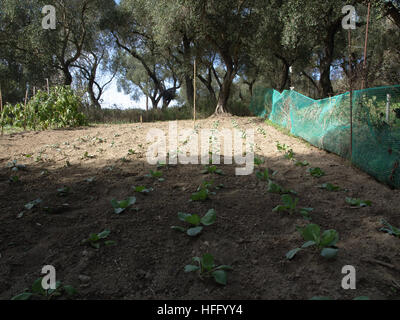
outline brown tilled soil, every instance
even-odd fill
[[[315,148],[300,140],[286,135],[255,118],[225,118],[220,120],[219,128],[233,128],[235,120],[241,129],[255,129],[257,156],[266,158],[264,166],[277,171],[276,181],[298,193],[300,207],[313,207],[312,221],[325,229],[336,229],[340,235],[338,257],[330,262],[312,250],[302,251],[290,262],[285,257],[286,253],[304,242],[295,227],[308,223],[298,214],[276,213],[271,210],[281,202],[280,195],[267,193],[265,182],[258,180],[254,173],[248,176],[235,176],[235,165],[219,165],[226,175],[203,175],[203,165],[180,165],[163,168],[165,181],[161,182],[143,176],[156,167],[147,164],[145,153],[148,147],[146,135],[150,127],[168,131],[168,122],[158,123],[100,126],[80,129],[22,133],[0,137],[0,299],[9,299],[31,285],[40,276],[43,265],[55,265],[58,280],[79,290],[76,299],[308,299],[314,296],[328,296],[334,299],[352,299],[359,296],[367,296],[373,299],[396,299],[400,297],[400,239],[380,231],[382,218],[400,228],[399,191],[389,189],[337,156]],[[194,274],[183,273],[185,265],[191,263],[191,258],[209,252],[222,264],[229,264],[235,269],[228,274],[228,285],[220,286],[211,281],[202,281]],[[217,211],[217,223],[206,228],[200,236],[192,238],[169,228],[180,223],[177,218],[177,212],[205,214],[211,207]],[[311,177],[304,167],[297,167],[276,150],[276,141],[291,146],[298,160],[306,160],[314,167],[321,167],[327,174],[319,179]],[[203,180],[213,180],[215,185],[223,184],[225,188],[218,190],[207,202],[189,202],[190,197]],[[81,244],[82,239],[104,230],[111,230],[109,240],[117,241],[115,246],[103,246],[98,250]],[[346,291],[341,288],[342,267],[353,264],[357,271],[357,289]],[[110,202],[114,198],[121,200],[136,195],[137,203],[120,215],[115,214]],[[347,196],[372,201],[372,207],[354,209],[344,202]],[[347,191],[329,192],[318,187],[325,182],[337,184]],[[131,187],[140,185],[155,188],[149,195],[135,194]],[[14,173],[6,164],[14,160],[27,166]],[[198,128],[213,128],[216,119],[198,121]],[[43,201],[31,210],[25,209],[25,204],[39,198]],[[72,192],[64,197],[59,196],[57,190],[68,186]],[[180,121],[178,127],[193,129],[192,121]],[[11,183],[8,178],[16,174],[20,182]],[[134,155],[128,155],[128,149],[136,150]]]

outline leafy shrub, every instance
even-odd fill
[[[0,117],[2,126],[8,125],[18,127],[36,128],[47,129],[51,128],[74,127],[87,125],[87,121],[84,115],[81,111],[83,106],[81,99],[68,87],[57,86],[52,88],[49,94],[47,92],[39,90],[35,96],[33,96],[26,106],[19,103],[14,105],[6,104]]]

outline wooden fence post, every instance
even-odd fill
[[[1,86],[0,89],[0,105],[1,121],[1,134],[3,137],[3,124],[4,126],[3,121],[3,106],[2,95]]]
[[[26,91],[24,103],[24,131],[26,131],[26,115],[27,109],[26,111],[27,107],[27,103],[29,88],[27,88]]]
[[[194,85],[194,89],[193,106],[193,114],[194,126],[195,128],[196,116],[196,84],[197,71],[196,68],[196,58],[194,61],[194,80],[193,78]]]

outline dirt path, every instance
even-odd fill
[[[101,126],[76,130],[62,130],[6,135],[0,139],[0,299],[9,299],[31,285],[40,275],[42,267],[49,264],[56,267],[57,279],[78,289],[78,299],[308,299],[314,296],[328,296],[335,299],[352,299],[358,296],[368,296],[375,299],[396,299],[400,297],[400,239],[379,231],[382,217],[395,226],[400,227],[399,204],[400,192],[386,187],[337,156],[315,148],[297,139],[285,135],[255,118],[227,118],[219,121],[219,128],[253,128],[256,134],[255,149],[257,156],[265,159],[263,166],[277,171],[276,182],[297,192],[300,207],[313,207],[312,221],[324,229],[336,229],[340,236],[338,257],[330,262],[311,250],[301,252],[290,262],[285,257],[286,253],[304,242],[295,227],[308,224],[299,214],[276,213],[271,210],[281,202],[281,196],[267,192],[266,183],[255,176],[235,176],[235,165],[219,165],[225,175],[203,175],[201,165],[180,165],[161,168],[165,182],[143,177],[154,167],[147,164],[145,154],[148,147],[146,135],[150,127],[168,131],[168,123]],[[183,272],[185,265],[191,263],[191,258],[210,252],[220,264],[229,264],[235,269],[228,274],[228,286],[220,286]],[[182,225],[177,218],[177,212],[205,214],[211,207],[217,211],[217,223],[206,228],[200,236],[192,238],[169,228],[174,225]],[[307,167],[297,167],[276,150],[276,140],[293,148],[297,160],[308,161],[311,167],[320,167],[327,174],[318,179],[307,174]],[[216,187],[221,184],[225,187],[215,191],[210,200],[203,202],[189,202],[190,196],[204,180],[211,179]],[[98,250],[80,244],[90,233],[111,230],[109,240],[116,241],[116,246],[103,246]],[[342,268],[346,265],[354,265],[357,271],[357,290],[346,291],[341,288]],[[110,201],[114,198],[121,200],[136,195],[137,203],[120,215],[114,213]],[[372,207],[353,209],[345,201],[346,196],[372,201]],[[347,191],[331,192],[321,189],[320,185],[327,182],[337,184]],[[131,187],[139,185],[155,189],[147,195],[135,193]],[[27,166],[14,173],[6,164],[14,160]],[[215,120],[198,121],[198,129],[216,127]],[[39,198],[43,201],[31,210],[24,208],[25,204]],[[193,128],[192,121],[179,121],[178,128]],[[63,198],[56,190],[67,186],[71,192]],[[15,174],[21,181],[14,183],[7,181]]]

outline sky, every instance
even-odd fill
[[[115,103],[119,109],[138,108],[145,109],[145,97],[142,97],[140,101],[133,101],[128,94],[127,96],[124,92],[118,92],[117,85],[117,79],[114,78],[112,82],[108,85],[102,97],[103,101],[101,104],[103,108],[112,108]]]

